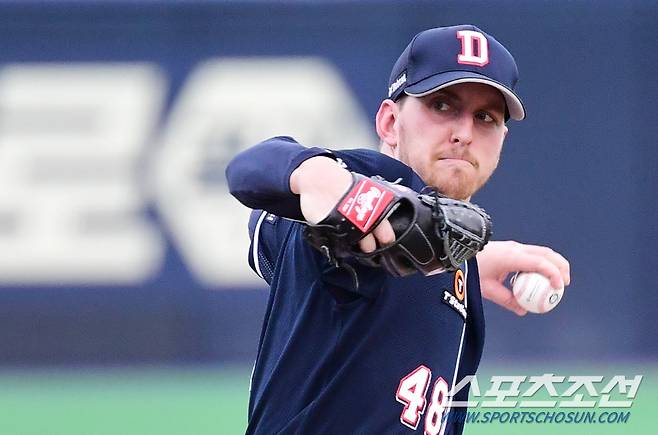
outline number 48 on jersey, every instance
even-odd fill
[[[410,428],[416,430],[419,424],[422,416],[426,412],[427,401],[426,397],[432,376],[431,370],[428,367],[421,365],[406,376],[400,381],[396,395],[397,401],[405,405],[400,417],[401,423]],[[442,428],[443,424],[443,417],[448,399],[449,391],[447,382],[440,376],[434,383],[424,421],[424,433],[428,435],[438,435],[443,432]]]

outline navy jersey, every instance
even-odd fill
[[[363,266],[354,261],[358,283],[343,269],[333,268],[323,256],[304,241],[298,197],[289,191],[289,174],[305,159],[318,155],[331,156],[352,171],[368,175],[380,175],[418,191],[424,187],[422,180],[406,165],[380,153],[368,150],[329,151],[318,148],[305,148],[287,137],[272,138],[240,154],[228,165],[227,174],[231,191],[243,204],[254,208],[249,225],[251,240],[249,264],[271,287],[251,383],[247,434],[395,434],[430,433],[461,434],[464,424],[453,417],[464,409],[452,408],[448,392],[467,375],[473,375],[479,363],[484,339],[484,322],[476,260],[470,260],[457,271],[429,276],[417,274],[401,278],[392,277],[382,269]],[[468,385],[454,396],[454,401],[467,401]]]

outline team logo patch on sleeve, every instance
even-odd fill
[[[465,321],[467,317],[467,311],[464,302],[466,294],[466,283],[463,271],[459,269],[455,272],[453,293],[444,288],[443,293],[443,302],[456,311]]]
[[[368,179],[364,179],[353,188],[346,196],[337,210],[363,232],[369,231],[373,224],[377,222],[380,217],[394,198],[393,193],[379,185]]]
[[[466,288],[466,284],[464,278],[464,273],[459,269],[455,272],[454,285],[454,292],[459,301],[463,302],[465,298]]]
[[[459,300],[450,292],[446,288],[443,291],[443,302],[449,306],[457,312],[465,321],[467,317],[467,312],[465,307],[463,303],[459,302]]]

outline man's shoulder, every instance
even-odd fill
[[[379,151],[371,149],[357,148],[359,149],[347,149],[331,151],[334,155],[336,159],[342,166],[351,171],[360,173],[367,176],[371,176],[378,175],[390,181],[400,180],[404,184],[410,187],[414,180],[419,179],[416,173],[408,166],[402,162]]]
[[[361,160],[373,163],[377,163],[383,165],[388,165],[395,166],[401,169],[410,169],[409,167],[400,161],[385,154],[377,150],[365,148],[355,148],[351,149],[331,150],[337,157],[346,156],[356,160]]]

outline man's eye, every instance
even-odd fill
[[[434,101],[434,108],[439,111],[446,111],[450,109],[450,105],[443,101],[438,100],[440,101]]]
[[[489,114],[490,113],[485,112],[481,112],[477,114],[477,118],[487,123],[492,123],[497,121]]]

